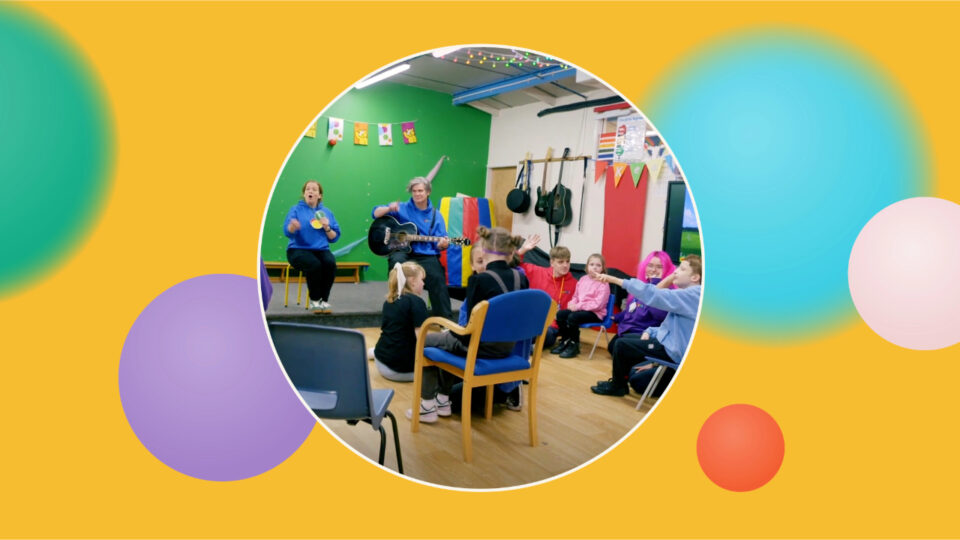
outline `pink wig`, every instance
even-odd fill
[[[665,278],[674,272],[676,268],[670,259],[669,255],[662,251],[654,251],[649,254],[638,264],[636,277],[642,281],[647,282],[646,273],[646,268],[649,262],[655,257],[660,259],[663,269],[661,279]]]

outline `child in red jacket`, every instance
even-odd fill
[[[545,291],[557,303],[560,310],[566,309],[576,289],[577,281],[570,272],[570,262],[571,254],[568,248],[561,246],[555,246],[550,251],[550,267],[544,267],[528,263],[521,262],[519,267],[523,269],[529,281],[531,289],[537,289]],[[541,238],[537,233],[530,236],[516,253],[522,260],[523,255],[535,247],[540,242]],[[544,344],[545,348],[552,347],[556,342],[559,331],[556,321],[549,328]]]

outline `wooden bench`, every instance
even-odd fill
[[[345,282],[360,283],[361,279],[361,271],[366,269],[371,265],[366,262],[343,262],[337,261],[337,270],[350,270],[350,275],[337,275],[334,282]]]
[[[362,270],[365,270],[371,265],[366,262],[345,262],[337,261],[337,271],[345,270],[351,272],[347,275],[336,275],[334,282],[345,282],[360,283]],[[290,273],[294,269],[287,261],[264,261],[264,265],[267,270],[280,270],[280,281],[284,283],[284,307],[288,306]],[[297,305],[301,304],[303,277],[302,272],[298,271],[297,288]],[[304,301],[304,305],[308,305],[308,302]]]

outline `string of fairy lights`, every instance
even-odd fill
[[[460,64],[488,67],[493,69],[504,68],[535,68],[539,69],[557,66],[561,66],[565,69],[572,67],[551,57],[537,54],[526,51],[511,50],[506,52],[502,49],[490,50],[479,48],[462,48],[451,51],[440,50],[433,53],[436,58]]]

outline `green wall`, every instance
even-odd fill
[[[450,156],[434,179],[431,199],[437,207],[442,196],[453,196],[458,192],[480,197],[484,196],[491,116],[468,106],[453,106],[451,95],[385,82],[360,90],[351,90],[327,109],[318,121],[317,138],[302,137],[283,169],[270,202],[264,226],[261,256],[268,261],[284,261],[287,242],[282,230],[283,221],[289,209],[300,200],[300,190],[307,179],[319,180],[324,190],[323,202],[333,210],[342,230],[341,239],[332,247],[334,251],[360,238],[365,241],[337,260],[370,262],[371,266],[366,275],[366,280],[386,280],[386,261],[368,251],[365,238],[372,219],[370,214],[374,205],[410,198],[405,189],[410,178],[427,174],[442,155]],[[332,147],[327,144],[327,121],[330,116],[346,119],[344,139]],[[350,121],[369,122],[369,146],[353,145],[353,126]],[[376,123],[396,122],[393,128],[393,146],[379,147]],[[416,121],[416,144],[404,145],[399,122]]]

